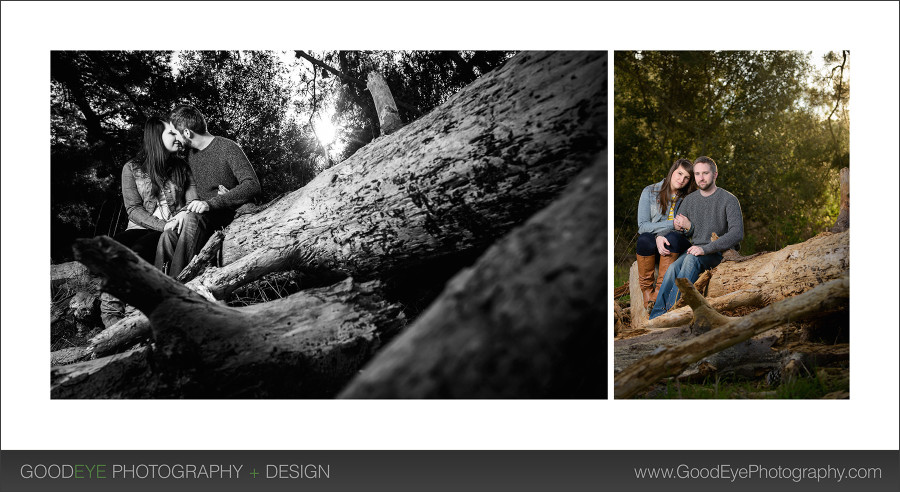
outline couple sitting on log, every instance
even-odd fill
[[[206,120],[201,112],[192,106],[178,106],[170,114],[167,120],[154,116],[149,117],[144,127],[142,147],[136,157],[125,164],[122,171],[122,194],[129,220],[127,229],[113,238],[131,249],[146,261],[176,278],[204,245],[215,230],[226,226],[234,219],[236,210],[260,192],[260,185],[256,173],[240,146],[232,140],[208,133]],[[105,293],[101,298],[101,311],[104,325],[108,327],[124,316],[124,304]]]
[[[686,278],[693,284],[702,272],[716,267],[723,259],[722,253],[732,248],[738,249],[744,233],[740,203],[733,194],[716,186],[717,166],[713,159],[702,155],[693,162],[685,158],[674,161],[665,180],[645,187],[639,200],[637,254],[638,278],[645,308],[650,310],[650,320],[669,311],[681,295],[675,283],[675,278]],[[660,259],[658,273],[654,288],[654,273],[657,255]],[[631,302],[642,302],[634,298]]]

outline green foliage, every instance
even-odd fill
[[[838,214],[837,171],[849,163],[849,117],[846,107],[849,95],[849,61],[840,76],[844,84],[837,95],[838,75],[824,77],[817,73],[805,52],[732,52],[617,52],[615,64],[615,218],[617,258],[633,254],[637,203],[642,188],[663,178],[674,159],[710,155],[719,165],[718,185],[735,194],[741,202],[746,232],[742,253],[758,249],[774,250],[806,239],[830,226]],[[840,56],[832,54],[823,70],[831,74],[830,58],[834,64]]]

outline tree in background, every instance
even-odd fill
[[[372,98],[366,88],[367,73],[377,71],[383,75],[397,101],[401,118],[406,122],[412,121],[430,111],[480,76],[498,67],[515,53],[509,51],[326,51],[309,53],[299,52],[297,56],[310,61],[310,67],[318,68],[318,84],[306,90],[318,89],[319,94],[328,94],[329,101],[308,97],[302,99],[308,103],[301,112],[307,114],[317,109],[313,103],[334,105],[336,126],[340,129],[338,138],[344,141],[338,160],[348,157],[379,135],[378,118]]]
[[[837,171],[849,162],[848,142],[849,52],[825,55],[823,74],[817,73],[807,52],[617,52],[615,64],[615,215],[617,258],[633,253],[638,195],[644,186],[660,180],[675,158],[709,155],[721,165],[719,183],[741,199],[746,229],[743,252],[777,248],[806,239],[829,226],[838,214]]]

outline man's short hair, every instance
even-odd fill
[[[199,110],[192,106],[188,105],[182,105],[177,107],[170,113],[169,120],[179,132],[188,129],[197,134],[204,135],[207,133],[207,124],[204,116]]]
[[[713,174],[717,173],[717,165],[713,159],[706,156],[701,156],[694,160],[695,165],[699,163],[704,163],[709,165],[710,169]]]

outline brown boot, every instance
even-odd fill
[[[650,301],[655,303],[660,288],[666,272],[671,264],[680,256],[679,254],[671,253],[667,256],[660,255],[659,271],[654,291]]]
[[[651,298],[651,293],[653,289],[653,277],[656,260],[656,255],[647,256],[637,255],[638,275],[639,286],[643,296],[644,307],[648,308]]]

